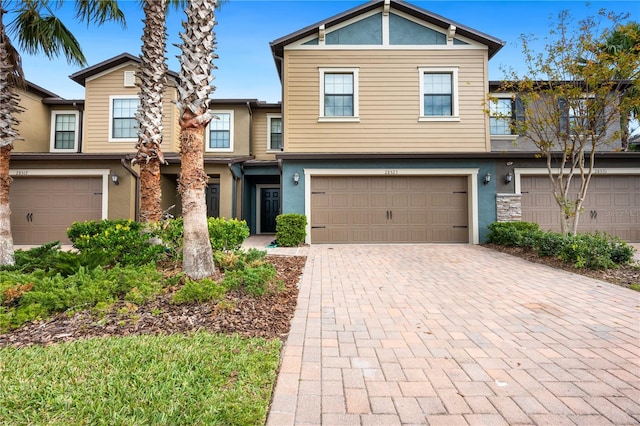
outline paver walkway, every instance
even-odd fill
[[[301,283],[298,306],[286,346],[267,425],[273,426],[296,425],[459,425],[547,424],[552,425],[640,424],[640,300],[638,292],[470,245],[312,245],[308,250],[308,260]]]

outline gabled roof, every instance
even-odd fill
[[[69,78],[81,85],[84,86],[87,79],[108,70],[130,62],[134,62],[138,65],[142,64],[140,58],[126,52],[89,67],[70,75]],[[168,75],[177,79],[178,74],[169,70]]]
[[[391,8],[408,14],[418,19],[429,23],[446,31],[452,25],[456,27],[456,34],[460,35],[485,45],[488,47],[489,58],[493,57],[503,46],[504,42],[496,38],[436,14],[423,9],[401,0],[390,0],[390,6]],[[279,73],[281,74],[281,64],[278,58],[283,58],[284,47],[290,44],[317,33],[320,26],[324,25],[325,29],[327,30],[334,26],[338,25],[357,16],[384,6],[385,0],[373,0],[366,3],[287,35],[275,40],[270,43],[271,48]]]
[[[37,94],[43,98],[52,98],[63,99],[60,96],[31,82],[27,80],[25,80],[27,90],[36,94]]]

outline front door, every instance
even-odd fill
[[[260,233],[276,233],[276,218],[280,212],[280,188],[261,188],[260,199],[261,199],[260,224]]]
[[[206,188],[206,193],[207,215],[209,217],[219,217],[219,190],[220,184],[208,184]]]

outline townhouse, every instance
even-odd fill
[[[270,44],[283,89],[282,103],[271,104],[252,99],[214,99],[211,107],[218,117],[206,131],[205,170],[210,179],[206,194],[209,216],[245,218],[253,233],[273,233],[278,213],[301,213],[308,216],[307,243],[381,243],[430,242],[480,243],[486,238],[488,224],[496,220],[535,220],[546,228],[557,228],[558,209],[550,194],[543,162],[522,136],[512,135],[508,124],[486,112],[486,95],[497,90],[499,84],[488,80],[488,62],[504,44],[501,40],[399,0],[375,0],[277,39]],[[139,182],[136,168],[130,165],[136,140],[134,115],[138,105],[135,73],[140,59],[126,53],[72,74],[71,78],[86,88],[84,100],[67,100],[32,84],[19,94],[26,110],[19,128],[24,141],[17,143],[12,158],[12,224],[15,244],[38,244],[56,239],[65,240],[65,229],[75,220],[137,217]],[[598,153],[598,166],[585,207],[581,229],[607,231],[629,241],[640,241],[640,154],[612,151]],[[169,165],[162,167],[163,209],[176,205],[173,214],[180,214],[180,202],[176,187],[180,170],[175,83],[176,75],[171,73],[165,97],[163,150]],[[517,113],[513,99],[497,93],[501,109]]]

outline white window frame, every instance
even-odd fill
[[[329,68],[319,68],[319,122],[360,122],[359,113],[359,67],[331,67]],[[353,76],[353,116],[345,116],[341,117],[329,116],[325,116],[324,94],[325,80],[325,74],[331,74],[333,73],[339,73],[346,74],[351,73]]]
[[[271,148],[271,123],[272,119],[281,119],[282,121],[282,115],[280,114],[267,114],[267,152],[280,152],[284,149],[275,149]],[[284,148],[284,138],[282,141],[282,148]],[[284,134],[284,125],[282,129],[283,130],[282,135]]]
[[[122,142],[127,143],[136,142],[138,139],[138,137],[132,138],[113,138],[113,104],[114,100],[127,99],[139,99],[139,95],[109,95],[109,108],[108,141],[114,143],[118,143]]]
[[[419,117],[418,121],[460,121],[459,113],[458,74],[458,67],[419,67],[419,83],[420,105]],[[443,74],[448,73],[452,75],[452,115],[440,116],[424,116],[424,75],[428,73],[431,74]]]
[[[80,128],[80,115],[78,111],[70,110],[55,110],[51,112],[51,121],[50,128],[51,126],[50,138],[50,152],[71,152],[75,153],[78,149],[78,145]],[[73,148],[69,149],[63,149],[55,148],[56,118],[59,115],[75,115],[74,141]]]
[[[230,114],[229,121],[229,140],[229,148],[210,148],[210,124],[206,126],[205,137],[205,152],[234,152],[234,129],[235,125],[234,118],[234,110],[211,110],[211,113],[215,115],[224,114]],[[217,119],[213,117],[210,123]]]
[[[489,105],[489,130],[490,138],[496,140],[513,140],[517,139],[519,135],[514,133],[512,128],[510,134],[495,134],[491,133],[491,128],[490,121],[493,117],[491,113],[491,105]],[[516,118],[516,114],[514,101],[515,93],[503,93],[505,92],[499,94],[491,93],[490,97],[497,99],[508,99],[512,101],[511,105],[512,111],[512,120]],[[493,99],[490,99],[489,103],[493,103]]]

